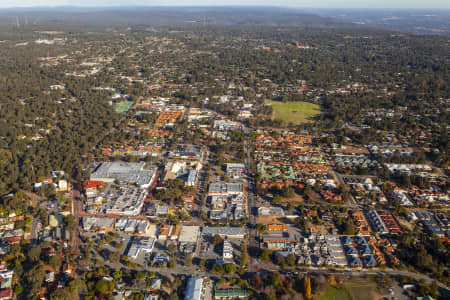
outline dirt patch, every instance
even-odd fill
[[[283,198],[282,203],[286,204],[291,203],[296,204],[300,204],[304,202],[304,200],[302,196],[298,195],[294,196],[296,197],[288,198]]]

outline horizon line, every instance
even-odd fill
[[[0,10],[9,9],[42,9],[49,8],[47,9],[68,8],[83,8],[87,9],[104,8],[175,8],[184,8],[188,7],[197,8],[290,8],[309,9],[332,10],[450,10],[450,7],[432,7],[428,8],[408,7],[344,7],[346,8],[338,7],[317,7],[309,6],[287,5],[243,5],[235,4],[229,5],[225,4],[219,5],[197,5],[193,4],[189,5],[160,5],[156,4],[150,5],[141,4],[137,5],[129,5],[117,4],[115,5],[45,5],[17,6],[0,7]]]

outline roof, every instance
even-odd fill
[[[188,279],[187,285],[185,293],[185,300],[200,300],[202,295],[203,283],[203,279],[201,278],[192,277]]]
[[[296,242],[297,240],[295,236],[264,236],[263,239],[264,243],[271,242]]]
[[[360,258],[356,257],[350,257],[350,264],[353,265],[362,265],[362,260],[361,262]]]
[[[197,239],[200,232],[200,227],[198,226],[187,226],[183,225],[181,228],[181,230],[179,236],[178,241],[182,243],[185,242],[196,242]]]
[[[258,208],[258,215],[267,216],[284,216],[284,212],[282,208],[280,207],[262,207]]]
[[[234,194],[243,193],[244,191],[244,184],[242,183],[236,183],[216,182],[212,182],[209,186],[208,193],[217,194],[217,193],[224,194]]]
[[[377,265],[377,263],[373,255],[369,255],[369,256],[364,257],[364,261],[366,265]]]
[[[203,237],[204,236],[225,235],[230,237],[237,236],[242,236],[246,233],[243,227],[204,227],[202,233]]]
[[[247,296],[247,290],[239,289],[227,289],[225,290],[216,290],[215,293],[215,298],[230,298],[243,297]]]
[[[12,290],[10,288],[6,289],[0,290],[0,297],[11,297],[12,295]]]
[[[111,179],[130,183],[134,183],[141,186],[147,185],[151,184],[156,171],[156,168],[153,167],[148,169],[144,169],[145,163],[143,162],[137,163],[115,162],[102,162],[97,168],[90,176],[91,180]]]

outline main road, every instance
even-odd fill
[[[254,265],[257,264],[257,259],[251,255],[254,250],[260,248],[257,239],[256,225],[257,223],[256,216],[254,215],[254,211],[256,207],[255,202],[256,183],[254,179],[252,164],[251,150],[250,135],[251,128],[244,126],[243,130],[245,134],[246,138],[244,144],[244,150],[246,154],[245,159],[245,163],[247,171],[247,204],[248,205],[247,212],[249,217],[248,236],[249,240],[248,247],[249,255],[248,264],[248,271],[253,273],[254,269]]]

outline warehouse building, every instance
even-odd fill
[[[142,188],[146,188],[150,187],[154,180],[156,175],[156,167],[144,168],[146,163],[142,162],[137,163],[117,162],[103,162],[97,167],[90,177],[91,180],[107,182],[108,183],[119,182],[135,184]]]

